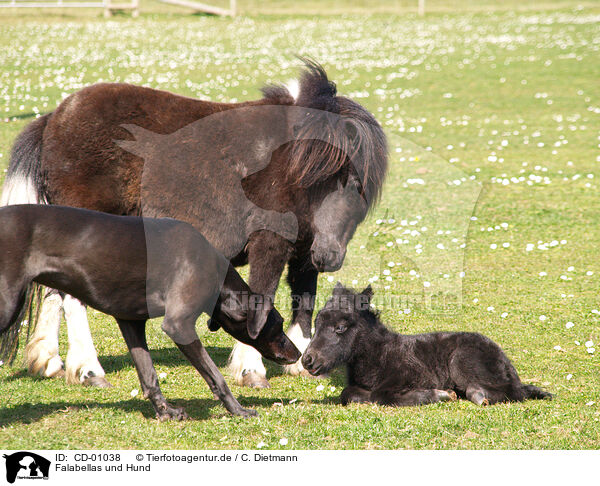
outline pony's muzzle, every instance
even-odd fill
[[[316,269],[320,272],[333,272],[339,270],[343,263],[345,255],[345,249],[338,245],[337,248],[322,249],[316,248],[311,248],[311,260]]]
[[[318,363],[319,361],[313,353],[307,350],[302,357],[301,362],[303,366],[310,374],[314,376],[319,375],[322,371],[323,366]]]

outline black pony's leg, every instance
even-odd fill
[[[150,400],[156,413],[157,418],[161,421],[171,419],[181,420],[189,418],[183,409],[170,406],[167,402],[160,389],[157,376],[147,345],[145,333],[146,321],[132,321],[117,319],[118,324],[128,347],[138,375],[144,396]]]
[[[400,390],[388,389],[376,389],[371,394],[371,401],[381,405],[396,406],[415,406],[429,404],[439,402],[453,401],[457,399],[456,393],[451,390],[427,389]]]
[[[248,260],[250,267],[249,286],[252,291],[269,299],[273,299],[283,271],[292,253],[291,243],[275,233],[263,229],[252,234],[247,246]],[[260,353],[251,347],[237,342],[230,358],[230,370],[235,380],[239,385],[260,388],[266,388],[270,386],[266,378],[266,371]]]
[[[317,288],[318,271],[312,265],[309,259],[294,259],[289,262],[287,279],[291,289],[292,305],[292,322],[286,333],[302,353],[308,346],[312,333],[312,318]],[[292,374],[309,374],[304,371],[300,359],[296,364],[286,366],[286,371]]]
[[[483,406],[491,405],[500,402],[507,401],[508,397],[504,391],[498,390],[493,390],[477,384],[470,384],[466,389],[466,395],[467,399],[478,405]]]
[[[347,386],[342,392],[340,396],[340,400],[342,405],[346,406],[350,403],[364,403],[371,402],[371,393],[370,391],[357,386]]]
[[[253,410],[243,408],[232,394],[223,377],[203,346],[199,339],[197,339],[189,344],[184,345],[176,343],[179,348],[191,363],[198,371],[208,384],[215,397],[220,399],[226,408],[231,414],[245,417],[256,416],[257,412]]]

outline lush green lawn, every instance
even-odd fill
[[[50,13],[8,12],[0,20],[0,166],[5,169],[12,140],[36,114],[51,111],[64,96],[96,81],[130,81],[197,97],[227,101],[257,98],[259,86],[271,81],[286,81],[296,75],[295,53],[312,56],[325,66],[342,94],[348,94],[371,110],[385,127],[390,142],[391,168],[381,203],[357,232],[341,272],[320,277],[320,299],[326,299],[336,279],[361,286],[373,282],[384,320],[397,331],[468,330],[486,333],[504,347],[524,379],[556,393],[556,400],[479,408],[468,402],[399,409],[370,406],[341,407],[336,401],[344,382],[341,371],[324,380],[286,377],[278,366],[270,366],[271,390],[231,389],[244,405],[258,409],[260,418],[245,420],[230,417],[163,333],[157,320],[148,332],[157,370],[168,374],[161,384],[167,399],[185,407],[193,420],[183,423],[157,423],[148,402],[130,393],[140,387],[119,330],[111,318],[89,310],[94,342],[113,389],[95,390],[27,376],[18,360],[14,368],[0,367],[0,448],[210,448],[372,448],[597,448],[600,444],[600,350],[599,311],[600,266],[596,243],[600,238],[599,170],[600,158],[600,9],[589,2],[504,2],[495,13],[473,12],[468,1],[462,11],[444,11],[444,2],[430,2],[435,12],[421,20],[407,10],[395,15],[395,3],[381,1],[371,16],[354,4],[346,16],[294,16],[291,3],[271,3],[256,15],[228,19],[168,13],[154,4],[136,21],[122,15],[107,23],[99,11]],[[203,321],[197,325],[204,343],[224,374],[232,339],[222,332],[208,333]],[[447,309],[427,305],[423,298],[439,289],[462,299]],[[277,301],[287,317],[287,289],[282,281]],[[508,5],[528,8],[516,13],[504,9]],[[342,4],[332,1],[330,13]],[[66,356],[66,336],[60,340]],[[408,9],[411,2],[395,2]]]

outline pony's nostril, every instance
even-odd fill
[[[313,357],[309,354],[304,354],[302,361],[303,366],[308,369],[309,368],[312,366],[313,362]]]

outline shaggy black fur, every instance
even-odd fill
[[[374,402],[382,405],[409,406],[466,398],[479,405],[485,405],[508,401],[551,398],[551,394],[531,385],[523,384],[510,361],[498,345],[482,334],[463,332],[440,332],[412,335],[397,334],[387,329],[369,306],[373,292],[369,286],[360,293],[355,293],[337,283],[332,297],[318,314],[315,323],[316,331],[302,359],[303,366],[314,375],[326,373],[344,363],[347,370],[347,386],[340,395],[343,406],[351,402]]]

